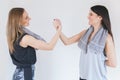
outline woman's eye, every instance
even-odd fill
[[[92,16],[92,13],[88,14],[91,16]]]

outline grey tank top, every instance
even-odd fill
[[[107,80],[106,75],[106,67],[105,62],[106,58],[104,48],[105,50],[105,44],[108,33],[108,31],[101,26],[100,28],[91,40],[91,41],[88,42],[89,37],[93,31],[95,29],[91,26],[85,33],[81,38],[78,43],[78,47],[79,46],[81,50],[80,59],[80,76],[82,79],[91,80]]]

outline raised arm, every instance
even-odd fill
[[[68,38],[69,37],[66,37],[61,31],[60,36],[60,38],[65,45],[69,45],[73,43],[78,42],[81,37],[85,32],[87,30],[83,30],[83,31],[73,36]],[[56,26],[55,24],[57,30],[58,27],[62,27],[61,22],[59,19],[56,19]]]
[[[56,32],[54,36],[53,37],[49,43],[48,41],[48,43],[41,40],[38,40],[33,37],[29,35],[25,35],[22,39],[20,43],[21,46],[24,47],[30,46],[36,49],[47,50],[52,50],[54,47],[56,43],[59,38],[60,30],[61,32],[61,27],[59,27]]]
[[[84,34],[85,30],[73,36],[68,38],[69,37],[66,37],[61,31],[60,35],[60,38],[64,44],[64,45],[68,45],[78,42],[83,34]]]
[[[112,67],[116,67],[117,63],[116,55],[115,50],[114,43],[112,37],[109,35],[108,35],[105,48],[106,56],[107,56],[106,65]]]

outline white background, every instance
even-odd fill
[[[12,63],[11,59],[9,55],[6,39],[6,26],[8,15],[9,10],[13,7],[21,7],[25,8],[31,18],[29,29],[40,35],[48,42],[49,42],[55,33],[55,30],[52,24],[53,18],[57,18],[61,19],[63,28],[62,27],[62,32],[67,36],[69,37],[74,35],[86,28],[89,27],[88,22],[87,15],[88,17],[89,8],[94,5],[99,4],[105,5],[108,8],[110,15],[112,25],[112,29],[114,36],[116,52],[117,56],[118,66],[115,68],[106,68],[108,69],[108,73],[107,75],[109,80],[119,80],[120,70],[120,51],[119,47],[120,43],[120,33],[119,29],[120,25],[119,21],[120,17],[120,9],[119,11],[120,5],[119,6],[120,1],[118,0],[2,0],[0,3],[0,80],[12,80],[13,72],[14,74],[15,67]],[[77,45],[78,44],[73,44],[69,46],[64,46],[62,42],[59,40],[55,47],[53,51],[48,51],[38,50],[37,53],[37,60],[35,74],[35,80],[78,80],[79,78],[79,62],[80,50]]]

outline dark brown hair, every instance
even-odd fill
[[[113,39],[113,36],[111,28],[111,24],[109,16],[109,13],[106,7],[101,5],[96,5],[94,6],[93,7],[92,5],[91,10],[97,14],[98,15],[102,17],[102,24],[104,29],[108,30],[108,32],[112,37]]]

